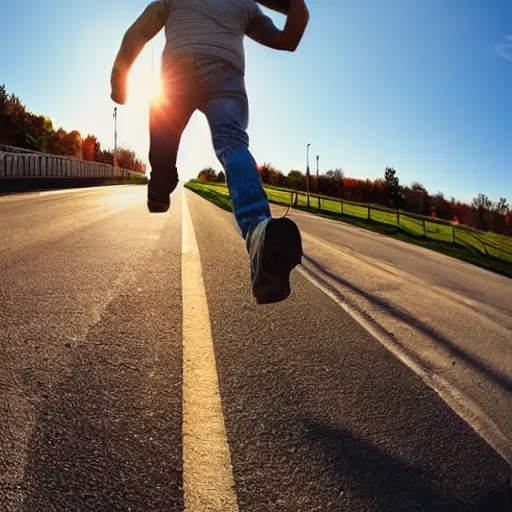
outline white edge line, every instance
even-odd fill
[[[304,268],[298,266],[297,270],[310,282],[330,298],[357,322],[373,337],[417,375],[432,389],[437,393],[444,402],[476,432],[479,436],[498,452],[508,464],[512,466],[512,445],[500,429],[481,409],[472,399],[462,395],[442,377],[436,374],[431,375],[416,361],[411,358],[393,342],[385,332],[372,324],[348,304],[344,302],[310,275]]]

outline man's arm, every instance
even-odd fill
[[[289,1],[283,0],[257,0],[258,4],[260,4],[270,9],[285,15],[287,15],[289,10]]]
[[[164,1],[160,0],[156,0],[149,5],[124,35],[121,46],[115,60],[112,71],[111,78],[111,83],[112,89],[111,96],[114,101],[121,104],[126,103],[126,84],[128,72],[146,44],[150,40],[163,28],[166,22],[166,11]]]
[[[262,15],[254,19],[248,28],[247,34],[250,38],[263,45],[278,50],[295,51],[301,40],[309,21],[309,12],[305,4],[304,0],[290,0],[290,7],[285,26],[283,30],[278,29],[269,17]]]

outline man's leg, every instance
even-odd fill
[[[149,159],[151,167],[150,181],[148,187],[148,207],[151,212],[166,212],[170,205],[170,195],[178,185],[178,174],[176,166],[177,155],[182,134],[191,116],[199,105],[197,81],[195,75],[193,58],[185,58],[162,70],[162,91],[161,98],[151,106],[150,115],[150,148]]]
[[[245,91],[240,89],[236,81],[232,81],[223,70],[219,75],[213,78],[217,83],[217,90],[222,91],[221,85],[229,89],[230,94],[218,94],[213,97],[205,93],[205,103],[201,109],[207,117],[211,129],[214,148],[217,156],[224,168],[231,198],[234,214],[242,236],[247,241],[254,228],[262,221],[271,218],[269,202],[264,191],[256,163],[248,148],[249,140],[246,130],[248,123],[248,106]]]
[[[300,234],[296,225],[289,219],[272,219],[269,205],[255,161],[248,149],[248,106],[243,77],[235,72],[228,69],[218,73],[202,84],[204,102],[201,110],[205,113],[211,129],[215,152],[225,170],[235,217],[251,258],[251,271],[252,291],[258,303],[263,304],[278,302],[287,298],[290,293],[289,275],[292,269],[301,262],[302,250]]]

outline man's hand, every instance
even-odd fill
[[[164,26],[166,22],[166,9],[163,1],[159,0],[152,2],[144,11],[142,14],[128,30],[124,37],[119,51],[115,60],[111,76],[111,97],[114,102],[125,105],[127,97],[127,79],[129,71],[134,62],[148,41],[152,39]]]
[[[258,16],[248,27],[247,34],[250,38],[263,45],[278,50],[295,51],[299,44],[302,38],[309,21],[309,12],[303,0],[290,0],[290,8],[285,25],[284,30],[279,30],[268,16]]]
[[[125,105],[127,98],[127,74],[120,71],[113,70],[111,77],[111,99],[115,102],[121,105]]]

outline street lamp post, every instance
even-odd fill
[[[117,107],[115,107],[114,110],[114,140],[114,170],[116,169],[117,165]]]
[[[316,192],[318,195],[319,191],[318,183],[319,177],[319,155],[316,156],[317,162],[316,179]]]
[[[311,145],[311,143],[307,143],[307,161],[306,176],[307,196],[307,205],[309,208],[310,204],[310,200],[309,195],[310,191],[309,184],[310,171],[309,164],[309,148]]]

